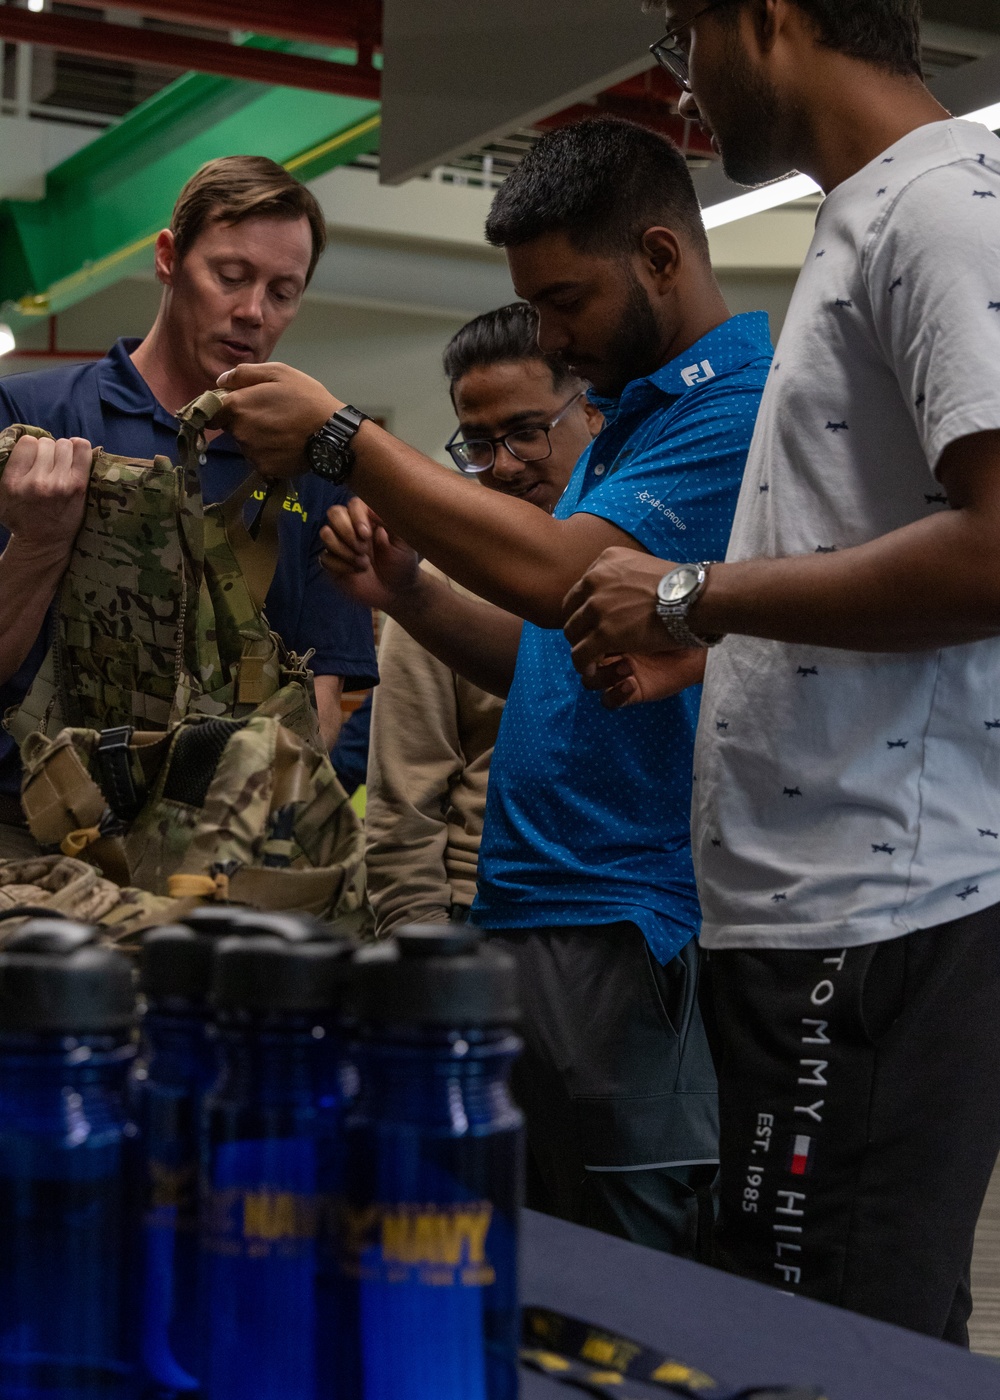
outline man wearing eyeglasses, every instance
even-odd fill
[[[441,585],[406,621],[420,642],[479,685],[508,697],[491,771],[474,919],[517,958],[521,974],[526,1050],[517,1072],[532,1162],[554,1213],[663,1248],[693,1254],[700,1206],[716,1170],[714,1077],[696,1004],[698,904],[690,862],[691,755],[699,697],[694,690],[655,709],[610,716],[579,684],[560,627],[564,594],[601,551],[613,543],[633,552],[676,550],[693,563],[723,552],[772,350],[765,315],[730,318],[710,265],[707,240],[686,163],[670,142],[633,124],[602,119],[547,134],[498,192],[486,228],[491,241],[506,248],[515,288],[539,313],[538,347],[594,387],[607,424],[583,457],[552,515],[462,480],[353,414],[311,379],[272,367],[244,368],[225,382],[235,390],[225,415],[252,458],[267,472],[301,471],[304,451],[347,472],[359,499],[333,514],[325,539],[344,587],[393,568],[392,531],[480,598],[463,598]],[[451,447],[464,470],[488,464],[500,445],[523,455],[530,446],[510,423],[479,433],[467,418],[466,436]]]
[[[368,755],[365,864],[377,938],[408,922],[467,921],[474,899],[491,759],[503,710],[503,698],[477,685],[433,655],[410,634],[437,611],[436,600],[464,591],[400,541],[390,570],[348,576],[354,599],[388,615],[379,647],[380,684],[375,695]],[[459,426],[446,447],[459,469],[491,492],[527,502],[552,515],[580,456],[603,425],[601,414],[587,399],[584,386],[559,359],[544,356],[537,345],[538,315],[525,303],[517,303],[480,315],[459,330],[446,347],[443,362]],[[453,644],[461,650],[461,631]]]
[[[799,169],[827,191],[766,390],[726,561],[696,572],[618,550],[597,563],[566,603],[577,665],[614,707],[674,692],[692,636],[722,643],[710,652],[698,739],[693,831],[720,1080],[722,1171],[717,1263],[783,1288],[966,1345],[975,1224],[1000,1146],[1000,250],[1000,140],[981,124],[951,119],[922,84],[917,0],[737,0],[710,6],[671,0],[660,56],[689,88],[682,110],[711,130],[733,178],[754,185]]]

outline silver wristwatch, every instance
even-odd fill
[[[706,637],[695,634],[688,625],[688,613],[704,592],[712,561],[693,564],[681,564],[661,579],[657,589],[656,612],[673,641],[683,648],[709,648],[723,640],[722,635]]]

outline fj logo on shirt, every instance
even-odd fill
[[[691,387],[707,382],[716,377],[716,373],[709,360],[705,359],[699,364],[687,367],[681,371],[681,376],[686,386]]]

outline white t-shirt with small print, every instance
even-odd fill
[[[710,655],[697,741],[693,809],[694,854],[703,913],[702,943],[709,948],[836,948],[883,941],[1000,904],[1000,639],[915,654],[868,654],[730,636]],[[948,445],[975,433],[1000,429],[1000,139],[973,123],[949,120],[913,132],[831,193],[820,210],[815,237],[795,292],[764,397],[727,555],[728,561],[813,554],[862,544],[950,507],[935,471]]]

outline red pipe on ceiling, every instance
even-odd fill
[[[45,13],[34,13],[9,5],[0,5],[0,39],[42,45],[73,53],[134,62],[173,66],[179,69],[376,101],[380,93],[380,76],[372,67],[341,64],[314,58],[143,29],[102,23]]]
[[[273,5],[273,0],[75,0],[79,4],[98,9],[119,8],[162,20],[257,33],[282,38],[320,43],[330,46],[354,46],[360,41],[377,46],[381,43],[381,6],[377,0],[365,0],[357,5],[334,4],[327,0],[297,0],[284,6]]]

